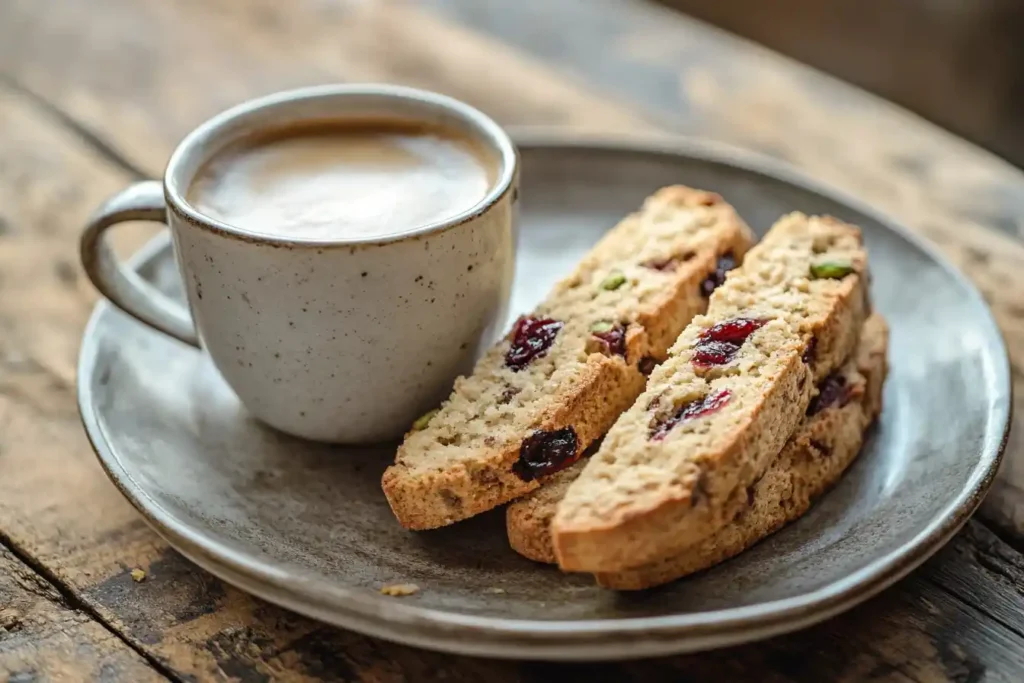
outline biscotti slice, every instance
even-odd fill
[[[732,208],[717,195],[679,186],[662,189],[646,200],[641,210],[624,219],[587,254],[569,277],[560,282],[531,315],[520,318],[509,335],[479,360],[471,376],[457,379],[451,396],[434,415],[419,420],[398,450],[395,463],[385,471],[381,485],[400,524],[410,529],[429,529],[470,517],[536,489],[547,476],[573,463],[587,446],[604,433],[642,390],[649,370],[664,357],[681,329],[698,313],[706,309],[708,296],[749,248],[753,236]]]
[[[884,319],[876,314],[866,321],[857,353],[842,369],[823,380],[804,423],[757,482],[739,493],[733,507],[738,512],[733,520],[713,535],[676,556],[622,572],[595,575],[599,585],[618,590],[637,590],[658,586],[712,566],[738,554],[802,515],[811,507],[812,502],[835,484],[860,451],[865,432],[881,411],[883,385],[887,369],[886,355],[888,332]]]
[[[734,491],[751,485],[768,466],[803,419],[817,380],[837,369],[854,348],[865,318],[867,257],[858,229],[835,219],[792,214],[781,219],[712,296],[707,315],[695,318],[673,346],[668,359],[653,371],[643,395],[618,419],[561,502],[552,523],[553,543],[560,567],[566,570],[598,572],[619,571],[671,556],[713,533],[729,521],[726,505]]]
[[[586,464],[587,459],[580,459],[569,467],[553,475],[543,487],[511,503],[506,509],[506,528],[508,540],[511,548],[524,557],[539,562],[553,564],[557,562],[553,547],[550,526],[558,505],[573,481],[579,476]]]
[[[648,587],[703,569],[740,552],[783,524],[804,513],[813,500],[838,478],[859,451],[862,430],[878,415],[881,403],[881,389],[886,369],[887,326],[881,316],[876,313],[865,323],[855,355],[838,371],[823,380],[802,424],[758,482],[732,497],[738,516],[714,534],[676,556],[615,574],[597,574],[600,583],[609,587],[627,589]],[[551,539],[550,524],[558,504],[585,465],[583,459],[554,475],[547,485],[510,504],[506,509],[506,528],[511,547],[523,556],[539,562],[552,563],[556,561]]]

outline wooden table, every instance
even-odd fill
[[[652,661],[587,666],[485,661],[420,651],[320,625],[248,597],[190,565],[159,539],[108,483],[91,453],[75,413],[75,360],[82,327],[96,297],[77,266],[76,238],[85,216],[100,200],[134,178],[157,176],[179,136],[213,113],[248,97],[287,87],[330,81],[393,81],[435,89],[469,101],[507,124],[541,124],[615,132],[671,131],[719,139],[784,158],[826,181],[865,198],[939,244],[977,283],[993,307],[1014,358],[1015,384],[1024,383],[1024,176],[1018,170],[902,111],[771,53],[652,5],[624,0],[432,0],[414,5],[390,0],[48,0],[5,0],[0,5],[0,681],[388,681],[415,680],[485,681],[553,680],[571,675],[590,681],[1024,681],[1024,556],[1013,547],[1024,518],[1012,482],[1024,469],[1022,430],[1011,437],[1005,474],[983,510],[945,549],[912,576],[852,612],[801,633],[724,651]],[[119,231],[122,250],[135,249],[149,233],[141,229]],[[132,581],[133,567],[147,571],[144,582]]]

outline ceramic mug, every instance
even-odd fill
[[[251,101],[216,116],[190,133],[172,153],[163,181],[138,182],[110,199],[90,220],[81,238],[81,257],[88,276],[106,298],[132,316],[179,341],[204,349],[251,414],[281,431],[316,441],[362,443],[398,438],[419,415],[440,403],[450,390],[454,376],[468,371],[482,346],[490,343],[505,320],[514,267],[518,158],[510,138],[494,121],[465,103],[437,94],[392,85],[343,85],[294,90]],[[301,239],[252,233],[202,214],[186,200],[186,191],[200,167],[223,147],[263,131],[315,121],[376,118],[446,126],[488,148],[499,162],[495,182],[478,206],[438,223],[414,226],[399,235],[382,238]],[[134,219],[168,224],[188,301],[188,309],[163,295],[116,260],[104,237],[107,228]]]

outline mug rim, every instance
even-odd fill
[[[345,247],[393,243],[445,231],[484,215],[500,201],[512,188],[518,169],[518,153],[508,133],[491,118],[475,107],[447,95],[411,87],[387,84],[366,83],[322,85],[286,90],[248,100],[223,111],[206,120],[185,136],[172,152],[164,174],[163,186],[167,207],[191,224],[227,237],[276,246],[311,247]],[[260,112],[314,100],[337,98],[346,96],[367,96],[437,107],[452,113],[469,127],[476,128],[485,144],[494,148],[500,158],[500,172],[483,198],[471,207],[444,219],[427,223],[396,233],[377,236],[340,236],[331,238],[292,236],[254,231],[225,222],[200,211],[186,199],[183,190],[193,178],[182,178],[183,169],[198,149],[215,141],[229,124]],[[196,169],[210,158],[211,154],[196,164]]]

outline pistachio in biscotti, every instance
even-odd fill
[[[626,277],[621,271],[614,271],[603,279],[600,285],[600,289],[608,291],[615,291],[628,281]]]
[[[424,414],[415,420],[412,425],[412,429],[415,431],[419,431],[425,429],[429,424],[432,418],[436,415],[438,411],[436,408]]]
[[[840,279],[854,271],[853,265],[851,262],[843,260],[829,260],[811,264],[810,271],[812,278],[817,279]]]

